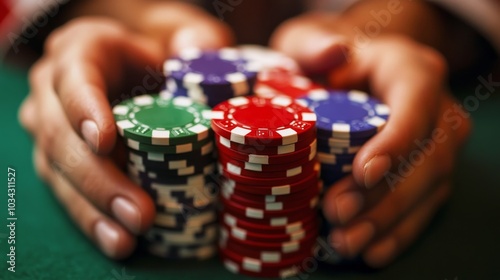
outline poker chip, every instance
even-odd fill
[[[300,271],[300,265],[303,260],[302,255],[294,258],[276,263],[264,263],[260,260],[243,256],[229,249],[220,249],[220,255],[225,266],[229,270],[234,273],[238,273],[245,274],[249,276],[260,277],[277,277],[286,278],[298,274]]]
[[[302,182],[302,180],[306,178],[310,178],[314,179],[319,173],[320,165],[316,163],[313,167],[309,166],[301,173],[294,176],[286,177],[266,177],[262,178],[259,174],[252,174],[253,177],[239,175],[234,172],[226,170],[223,165],[219,163],[217,166],[219,173],[225,177],[234,181],[240,182],[243,184],[261,186],[270,186],[273,191],[275,186],[284,186],[283,190],[284,189],[290,189],[290,185],[296,186],[298,182]]]
[[[295,205],[305,203],[314,199],[317,195],[317,191],[313,188],[309,188],[299,193],[303,196],[297,198],[270,202],[255,200],[247,199],[252,196],[247,196],[235,194],[233,190],[228,190],[223,188],[221,190],[221,194],[225,199],[233,201],[242,205],[245,205],[253,208],[262,209],[268,211],[275,211],[282,210],[293,207]],[[287,198],[289,196],[284,196]],[[259,198],[262,199],[262,197]]]
[[[131,149],[138,151],[157,153],[170,154],[179,154],[192,153],[196,153],[196,150],[200,150],[208,144],[212,142],[212,139],[208,138],[198,142],[182,144],[169,146],[159,145],[152,145],[136,141],[132,139],[126,139],[126,145]]]
[[[236,143],[256,146],[261,145],[271,146],[278,145],[287,145],[299,142],[305,139],[311,139],[315,134],[316,115],[308,109],[295,102],[292,98],[284,97],[277,97],[269,99],[256,97],[234,97],[214,107],[212,113],[212,129],[218,134]]]
[[[318,220],[316,216],[312,216],[307,219],[283,225],[276,226],[269,226],[256,223],[253,223],[237,217],[228,213],[224,213],[220,222],[230,227],[240,228],[257,233],[263,233],[268,234],[272,233],[283,234],[289,234],[301,230],[305,229],[309,227],[313,224],[317,224]]]
[[[166,78],[165,95],[180,96],[186,96],[198,102],[206,104],[212,107],[232,97],[251,94],[257,75],[261,65],[253,60],[246,60],[241,52],[234,48],[225,48],[217,50],[209,50],[203,51],[193,48],[182,49],[178,55],[165,61],[163,68]]]
[[[308,147],[317,140],[313,137],[307,138],[300,142],[286,145],[281,145],[269,146],[268,144],[264,144],[256,142],[254,145],[247,145],[235,143],[224,137],[220,136],[216,137],[216,147],[223,147],[242,153],[264,155],[270,156],[273,155],[283,155],[293,153]]]
[[[265,171],[255,171],[251,169],[245,169],[243,165],[243,167],[236,165],[236,161],[226,162],[224,157],[219,157],[219,161],[225,171],[239,176],[251,177],[272,178],[291,178],[301,176],[303,174],[307,174],[313,171],[316,161],[310,161],[303,164],[298,165],[282,166],[285,170]],[[267,169],[271,169],[272,167],[268,167]],[[278,169],[280,167],[274,167],[274,168]]]
[[[192,151],[191,153],[171,154],[148,152],[146,152],[129,149],[128,156],[129,161],[143,165],[154,165],[156,164],[164,166],[168,165],[172,162],[179,161],[190,161],[192,162],[204,157],[212,155],[214,150],[214,145],[213,141],[209,141],[198,150]]]
[[[297,62],[296,62],[291,58],[283,54],[273,50],[272,49],[257,45],[241,45],[236,48],[240,51],[243,58],[259,65],[260,71],[258,74],[258,78],[264,73],[278,69],[284,71],[292,73],[296,73],[300,72],[300,68]]]
[[[188,246],[178,246],[165,244],[155,243],[151,243],[146,246],[146,250],[151,254],[158,257],[166,259],[173,259],[196,260],[205,260],[210,258],[216,255],[218,249],[216,245],[210,243],[206,245],[201,245],[186,247]]]
[[[308,158],[310,160],[314,159],[317,150],[316,145],[316,140],[315,140],[305,148],[293,152],[279,155],[255,154],[252,150],[248,151],[244,151],[234,150],[223,145],[217,144],[217,148],[219,152],[224,154],[230,157],[241,161],[258,164],[267,165],[271,164],[276,165],[298,161],[304,158]]]
[[[123,137],[152,145],[176,145],[197,142],[208,138],[210,129],[210,119],[206,118],[207,114],[211,109],[207,106],[193,102],[191,99],[184,97],[165,99],[157,95],[141,95],[124,101],[113,107],[113,113],[115,118],[118,131]]]
[[[279,96],[271,98],[251,97],[239,97],[233,98],[214,107],[211,116],[218,156],[218,170],[222,177],[220,181],[221,223],[221,235],[219,239],[220,254],[227,268],[233,272],[262,277],[276,277],[296,274],[299,270],[291,265],[300,258],[302,260],[312,255],[311,248],[319,229],[316,217],[321,188],[318,179],[320,167],[316,158],[316,116],[312,111],[296,103],[292,98],[285,96]]]
[[[232,226],[232,227],[223,224],[223,227],[228,231],[230,236],[236,239],[252,241],[259,242],[288,242],[300,240],[305,238],[307,232],[314,232],[310,229],[317,230],[317,225],[308,225],[312,228],[307,228],[298,230],[294,232],[288,233],[277,234],[277,233],[268,234],[262,233],[256,233],[252,231]]]
[[[263,71],[258,75],[257,82],[254,89],[256,95],[260,97],[270,98],[282,96],[285,96],[293,98],[298,98],[308,93],[309,91],[322,88],[308,78],[297,73],[280,69],[270,69],[272,70]]]
[[[389,116],[389,108],[364,92],[354,90],[348,91],[341,91],[319,89],[309,91],[306,95],[300,98],[299,102],[312,109],[318,116],[317,127],[318,131],[318,135],[330,134],[332,138],[348,139],[355,138],[367,138],[372,136],[384,127]]]
[[[328,188],[352,172],[353,162],[358,151],[366,143],[384,127],[389,117],[390,110],[387,106],[366,93],[355,90],[347,91],[320,89],[313,89],[297,101],[312,110],[317,114],[317,158],[321,165],[321,178],[326,189]],[[323,216],[323,226],[326,230],[321,231],[321,238],[327,241],[331,226]],[[333,261],[327,259],[327,264]]]
[[[214,255],[217,251],[218,224],[216,210],[218,187],[214,176],[215,166],[213,135],[210,118],[211,112],[209,107],[184,96],[171,97],[153,94],[139,96],[124,101],[113,107],[113,111],[118,131],[128,146],[128,160],[127,169],[129,178],[151,196],[156,208],[156,215],[153,227],[141,239],[147,251],[154,255],[168,259],[205,259]]]
[[[266,188],[261,188],[257,186],[241,185],[236,186],[234,182],[232,185],[225,185],[226,182],[222,182],[223,185],[220,188],[221,195],[235,200],[236,201],[242,200],[251,201],[252,204],[258,204],[258,205],[274,203],[279,203],[296,205],[296,201],[303,202],[315,196],[319,193],[322,193],[323,185],[320,180],[315,188],[309,185],[302,190],[298,189],[292,189],[284,190],[276,195],[264,195],[259,191],[267,192]],[[248,189],[252,190],[257,189],[258,191],[252,193],[248,191]],[[311,182],[312,183],[318,179],[314,178]],[[251,205],[244,202],[242,203],[246,205]]]
[[[314,241],[309,244],[302,246],[305,248],[298,251],[292,252],[281,252],[276,250],[262,249],[260,250],[247,244],[235,242],[232,239],[228,238],[224,241],[219,241],[219,247],[223,249],[231,248],[232,250],[237,252],[241,255],[243,255],[250,258],[259,260],[263,263],[278,263],[284,260],[292,258],[298,254],[302,255],[306,255],[310,254],[313,249],[314,245]]]
[[[379,131],[384,127],[389,117],[390,110],[387,106],[364,92],[353,90],[348,91],[320,89],[316,89],[310,91],[297,101],[311,109],[316,113],[318,120],[316,124],[317,128],[317,143],[318,159],[321,164],[321,178],[328,187],[352,171],[352,164],[356,154],[366,142],[367,142]]]

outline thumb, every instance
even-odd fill
[[[322,74],[345,63],[347,60],[349,52],[348,41],[346,37],[332,30],[332,19],[335,15],[323,13],[312,13],[287,21],[277,28],[270,41],[272,47],[296,60],[305,72],[311,74]]]

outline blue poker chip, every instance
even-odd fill
[[[322,164],[329,165],[347,165],[351,164],[354,160],[355,156],[355,154],[333,154],[327,153],[319,152],[318,151],[317,156],[318,161]]]
[[[360,146],[364,145],[367,141],[371,139],[371,137],[357,138],[346,139],[336,138],[331,138],[333,137],[328,138],[319,136],[317,136],[317,145],[319,146],[331,148],[346,148]]]
[[[385,126],[389,116],[390,111],[388,106],[369,96],[367,93],[355,90],[348,91],[315,89],[299,99],[299,102],[313,110],[317,116],[317,132],[318,136],[344,139],[363,138],[368,138],[374,135]]]
[[[324,184],[325,189],[326,188],[330,187],[333,183],[335,183],[347,175],[351,173],[352,169],[352,164],[328,164],[322,163],[321,166],[321,178]]]
[[[186,49],[180,52],[178,56],[167,60],[164,64],[164,73],[166,77],[166,90],[162,91],[162,95],[171,93],[174,96],[187,96],[196,101],[207,104],[212,107],[224,101],[233,97],[247,95],[251,94],[260,66],[258,63],[244,59],[240,51],[233,48],[223,48],[223,49],[208,51],[202,51],[198,49]]]

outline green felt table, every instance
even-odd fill
[[[107,259],[79,232],[47,187],[36,175],[31,161],[32,141],[19,125],[17,118],[18,106],[28,91],[27,73],[0,64],[1,117],[0,155],[3,183],[0,192],[0,279],[113,279],[117,280],[146,279],[247,279],[249,278],[228,272],[216,258],[203,262],[166,261],[142,254],[136,254],[126,261],[118,262]],[[455,176],[455,190],[448,204],[438,213],[428,229],[410,249],[388,268],[374,271],[357,267],[320,269],[306,276],[310,279],[500,279],[500,141],[500,88],[496,88],[497,94],[478,104],[478,109],[471,113],[475,123],[474,131],[459,160]],[[17,184],[16,273],[6,271],[7,251],[7,170],[9,166],[16,169]],[[474,94],[474,90],[460,90],[458,97],[462,100],[466,97]]]

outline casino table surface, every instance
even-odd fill
[[[47,187],[35,174],[31,160],[32,144],[31,139],[21,128],[17,120],[17,108],[28,91],[27,73],[0,64],[1,113],[0,156],[4,182],[0,195],[0,279],[113,279],[117,280],[148,279],[248,279],[244,276],[232,274],[223,267],[217,258],[202,262],[166,261],[139,253],[122,262],[110,261],[98,251],[73,224]],[[472,113],[475,124],[473,133],[458,161],[458,167],[454,174],[455,190],[449,202],[436,216],[430,226],[414,245],[391,266],[381,270],[370,270],[358,265],[354,266],[320,268],[304,277],[308,279],[455,279],[500,279],[500,141],[500,88],[494,88],[497,92],[487,100],[478,102]],[[6,271],[7,249],[7,166],[15,168],[17,173],[16,273]],[[461,100],[474,94],[474,88],[458,90],[457,96]]]

